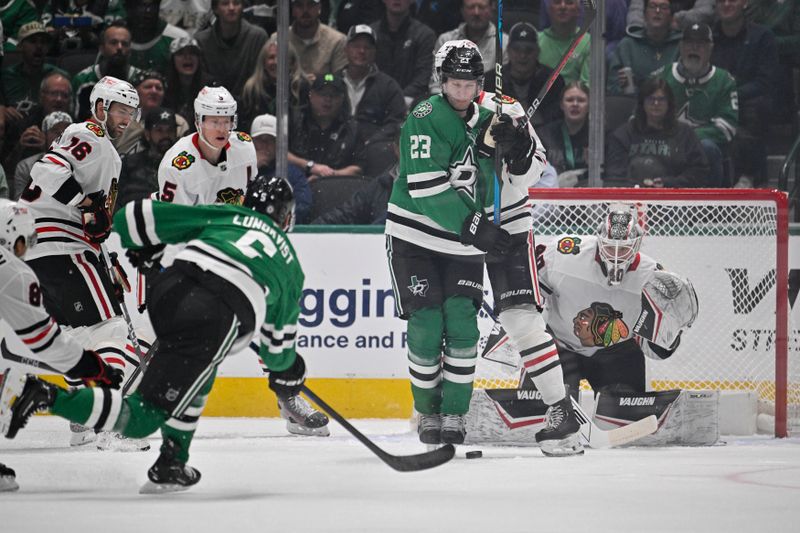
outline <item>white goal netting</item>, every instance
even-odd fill
[[[651,390],[673,389],[755,391],[762,403],[776,410],[776,434],[782,430],[780,418],[788,418],[790,429],[800,430],[800,335],[789,312],[788,267],[788,224],[783,193],[729,191],[609,189],[534,189],[534,233],[538,242],[548,242],[564,235],[593,235],[606,214],[608,203],[622,201],[635,203],[638,207],[645,232],[641,251],[653,257],[668,269],[689,278],[696,288],[700,312],[695,324],[684,336],[679,351],[671,358],[664,361],[647,360],[647,374]],[[480,361],[475,387],[488,388],[512,388],[517,386],[517,370],[512,366]]]

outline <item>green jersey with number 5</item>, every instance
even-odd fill
[[[295,354],[295,339],[304,279],[304,275],[295,251],[287,236],[270,217],[245,207],[229,205],[186,206],[148,200],[130,202],[114,216],[113,229],[119,233],[123,247],[133,249],[162,244],[187,243],[174,258],[194,263],[205,270],[213,272],[238,287],[252,304],[261,342],[260,355],[270,370],[283,371],[294,362]]]
[[[476,211],[482,211],[493,203],[493,159],[478,156],[476,140],[484,123],[492,117],[492,112],[473,103],[464,118],[460,117],[440,94],[418,104],[408,116],[401,130],[400,143],[400,170],[389,201],[386,229],[387,234],[427,249],[454,255],[479,255],[484,253],[471,246],[462,245],[458,240],[464,220]]]

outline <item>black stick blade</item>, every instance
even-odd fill
[[[401,472],[410,472],[428,469],[444,464],[453,458],[455,454],[455,449],[453,445],[449,444],[428,452],[407,456],[399,456],[391,454],[378,447],[374,442],[364,435],[335,410],[306,386],[303,384],[302,391],[323,410],[390,467]]]

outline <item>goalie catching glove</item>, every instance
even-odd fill
[[[651,279],[643,286],[641,298],[642,310],[633,329],[634,334],[661,348],[670,350],[669,356],[677,347],[683,329],[691,326],[697,317],[699,306],[696,293],[690,281],[676,274],[665,271],[656,271]],[[665,358],[661,350],[656,349],[655,354],[661,359]],[[650,355],[646,349],[645,354]]]
[[[112,225],[112,215],[107,205],[107,198],[105,194],[96,194],[88,196],[92,200],[92,204],[78,208],[81,210],[83,230],[86,236],[91,243],[99,244],[105,241],[110,234]]]
[[[298,353],[292,366],[282,371],[270,371],[269,376],[269,386],[279,398],[286,398],[298,395],[304,385],[306,373],[306,366],[304,361],[300,354]]]
[[[64,374],[69,378],[82,380],[86,386],[92,386],[105,387],[115,389],[119,389],[123,380],[123,373],[121,369],[115,368],[108,365],[96,352],[89,350],[84,350],[77,364]]]
[[[460,243],[467,245],[471,245],[484,252],[496,255],[507,255],[512,248],[513,242],[509,233],[491,222],[483,212],[474,212],[472,216],[466,218],[462,226],[460,237]]]
[[[494,157],[495,148],[498,144],[500,151],[510,174],[521,175],[527,172],[537,147],[535,139],[529,134],[525,126],[516,126],[512,117],[504,113],[497,118],[496,114],[492,121],[484,126],[482,133],[479,137],[478,146],[479,153],[485,157]]]

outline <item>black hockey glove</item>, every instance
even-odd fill
[[[76,365],[64,374],[69,378],[82,380],[86,386],[95,386],[115,389],[119,389],[122,383],[124,375],[121,369],[115,368],[108,365],[96,352],[88,350],[84,350],[80,359]]]
[[[106,202],[107,197],[103,194],[98,194],[93,196],[91,205],[78,208],[82,211],[82,219],[83,229],[86,236],[92,243],[98,244],[104,242],[110,234],[112,225],[112,215],[107,207]]]
[[[160,269],[160,261],[163,256],[165,247],[164,243],[139,249],[131,249],[126,252],[126,256],[134,267],[140,270],[143,274],[148,275]]]
[[[298,395],[305,381],[306,371],[305,362],[299,353],[298,353],[292,366],[283,371],[270,371],[269,376],[269,386],[276,394],[280,398],[285,398]]]
[[[529,133],[524,125],[520,127],[515,126],[511,117],[506,114],[502,114],[497,123],[492,125],[490,131],[496,143],[500,148],[503,159],[508,166],[508,171],[512,174],[520,175],[526,173],[530,165],[531,158],[537,148],[535,140]]]
[[[485,213],[480,212],[476,212],[466,219],[463,224],[460,236],[460,243],[474,246],[484,252],[496,255],[506,255],[511,249],[513,244],[512,239],[509,233],[498,226],[493,224],[487,217]]]
[[[109,252],[109,258],[111,263],[110,268],[112,275],[112,283],[114,287],[115,295],[120,302],[124,301],[124,296],[126,292],[131,292],[131,286],[127,274],[118,260],[118,254],[115,252]]]

